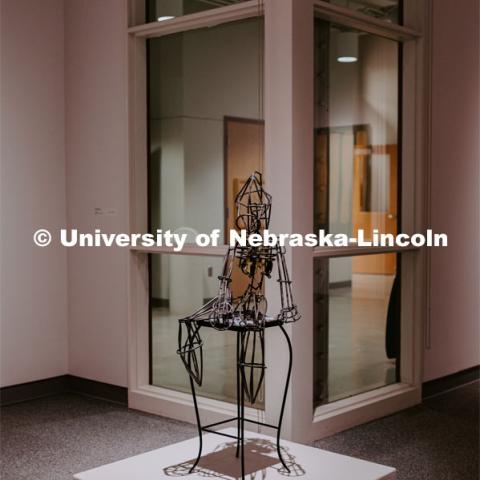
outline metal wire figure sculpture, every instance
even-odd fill
[[[295,322],[301,318],[292,296],[291,284],[285,260],[285,248],[278,246],[243,246],[236,242],[235,246],[229,248],[226,254],[222,273],[219,277],[220,284],[217,296],[189,316],[179,320],[178,343],[178,352],[189,375],[196,412],[197,410],[194,383],[201,386],[203,378],[203,342],[199,333],[202,327],[212,327],[218,330],[233,330],[241,333],[237,337],[238,372],[241,376],[241,393],[253,404],[257,400],[265,375],[265,327],[280,326],[289,343],[288,337],[282,326],[284,323]],[[236,210],[235,226],[240,230],[245,230],[247,237],[252,234],[261,234],[269,227],[272,202],[272,197],[263,189],[261,173],[254,172],[240,190],[235,200]],[[275,264],[280,291],[281,307],[277,315],[267,316],[267,300],[264,294],[265,279],[272,276]],[[232,285],[234,269],[239,270],[248,280],[245,290],[235,297],[232,293]],[[287,467],[281,456],[280,447],[278,447],[279,456],[288,472]],[[291,368],[290,363],[287,387]],[[237,391],[240,384],[237,378]]]

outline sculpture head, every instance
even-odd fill
[[[269,227],[271,208],[271,196],[262,188],[262,174],[256,171],[249,178],[243,186],[236,197],[235,201],[237,213],[236,220],[236,224],[237,228],[246,230],[247,235],[254,233],[260,233]]]

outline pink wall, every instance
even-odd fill
[[[16,384],[67,373],[67,262],[65,249],[53,246],[41,249],[33,244],[32,234],[40,227],[58,231],[65,223],[65,186],[63,4],[63,0],[45,0],[34,2],[30,0],[2,0],[1,7],[1,226],[0,253],[1,261],[0,368],[1,386]]]
[[[127,99],[127,71],[126,0],[68,0],[65,4],[66,114],[66,141],[67,159],[66,172],[67,194],[67,218],[69,227],[84,232],[92,232],[96,227],[105,232],[127,232],[128,217]],[[69,373],[83,377],[123,386],[127,386],[127,268],[128,250],[116,248],[96,249],[68,249],[69,318]],[[115,209],[117,214],[109,216],[94,216],[94,207]]]
[[[461,5],[450,0],[435,0],[433,23],[434,41],[433,64],[433,133],[432,212],[432,228],[436,231],[449,233],[449,248],[432,250],[431,285],[431,348],[425,351],[424,380],[431,380],[479,364],[480,282],[479,232],[480,222],[480,177],[479,172],[480,158],[479,137],[480,133],[479,110],[479,4],[477,0],[462,0]]]

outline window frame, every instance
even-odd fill
[[[265,175],[275,202],[272,218],[272,230],[306,233],[312,229],[313,207],[313,187],[310,173],[313,169],[313,33],[314,15],[354,28],[399,41],[403,44],[402,67],[403,84],[411,86],[403,93],[401,122],[402,182],[401,226],[404,233],[423,231],[426,220],[426,177],[428,173],[428,155],[425,122],[428,116],[428,103],[423,94],[428,75],[428,45],[420,32],[429,29],[424,23],[431,0],[404,0],[404,26],[385,22],[321,0],[252,0],[168,20],[138,25],[144,11],[143,0],[129,0],[128,9],[130,26],[127,30],[129,50],[128,59],[129,195],[129,226],[131,232],[146,232],[148,227],[147,170],[147,154],[146,39],[261,16],[265,17],[264,62]],[[294,349],[294,372],[284,417],[283,436],[298,441],[310,441],[399,410],[420,402],[424,319],[426,318],[425,273],[426,251],[414,247],[381,249],[370,247],[347,247],[290,249],[287,253],[287,264],[291,270],[297,302],[302,306],[302,321],[287,327]],[[321,406],[313,409],[313,345],[311,341],[313,328],[313,257],[335,257],[380,253],[401,252],[402,273],[401,382]],[[130,249],[128,299],[129,309],[128,332],[129,407],[186,421],[194,421],[193,404],[190,395],[150,385],[149,358],[149,295],[148,254],[175,253],[168,247],[155,248],[135,247]],[[283,373],[281,367],[268,370],[265,387],[265,410],[246,409],[247,418],[273,423],[279,410],[276,389]],[[228,403],[201,397],[199,403],[203,421],[214,422],[236,414],[236,407]],[[269,349],[268,344],[283,341],[274,331],[267,334],[267,364],[280,366],[286,362],[278,349]],[[180,254],[186,255],[223,256],[227,246],[203,248],[188,244]],[[267,286],[270,307],[274,310],[279,301],[277,292]]]

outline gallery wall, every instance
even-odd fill
[[[463,0],[461,9],[456,2],[448,0],[434,0],[433,5],[432,126],[431,226],[435,231],[448,233],[449,247],[445,249],[435,249],[431,251],[430,326],[427,332],[424,365],[424,380],[429,380],[459,371],[479,364],[480,312],[480,258],[478,245],[480,224],[480,157],[479,138],[480,134],[479,105],[479,4],[477,0]]]
[[[43,0],[39,3],[28,0],[1,0],[1,176],[0,196],[1,217],[0,260],[1,264],[0,337],[0,369],[1,387],[67,374],[67,252],[60,246],[36,247],[32,240],[33,233],[41,227],[57,232],[65,223],[64,62],[63,39],[64,35],[63,0]]]
[[[126,2],[115,0],[96,2],[85,0],[2,0],[1,7],[1,222],[1,270],[0,367],[1,387],[62,375],[67,373],[122,386],[127,386],[127,251],[119,249],[68,249],[52,245],[42,249],[32,243],[32,234],[40,227],[56,232],[66,225],[88,233],[99,227],[106,232],[127,232],[127,201],[128,189],[126,111]],[[96,207],[115,212],[108,215],[94,215]]]
[[[96,227],[107,233],[128,232],[127,87],[127,71],[126,0],[68,0],[65,4],[65,31],[66,161],[67,213],[68,227],[91,233]],[[68,253],[69,322],[69,374],[122,386],[127,386],[127,269],[128,249],[114,248],[69,248]],[[95,208],[101,208],[106,215],[95,215]]]

